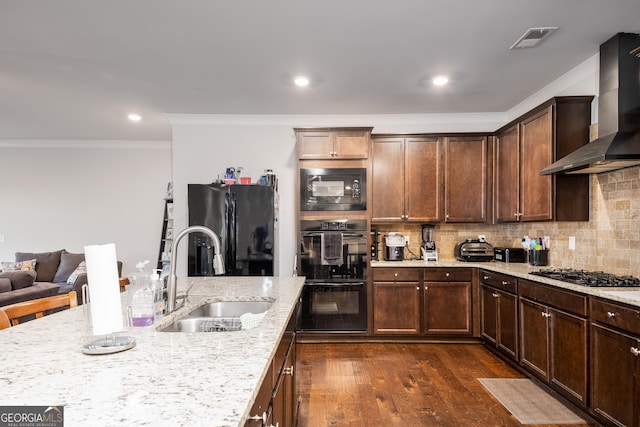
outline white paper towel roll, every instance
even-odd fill
[[[106,244],[104,245],[93,245],[84,247],[86,265],[88,278],[91,309],[91,318],[94,335],[103,335],[117,332],[123,330],[123,320],[120,293],[116,251],[115,244]]]

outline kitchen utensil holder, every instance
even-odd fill
[[[548,255],[549,251],[548,249],[534,250],[533,249],[528,251],[528,261],[529,265],[536,266],[548,266]]]

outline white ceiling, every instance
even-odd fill
[[[201,0],[0,0],[0,139],[171,139],[171,127],[163,113],[250,114],[371,114],[504,112],[598,52],[599,45],[618,32],[640,32],[640,0],[202,0]],[[529,27],[556,26],[560,29],[535,49],[508,50]],[[451,75],[451,85],[436,90],[427,81],[438,72]],[[297,74],[309,74],[313,83],[302,91],[289,81]],[[125,118],[130,111],[139,112],[145,119],[135,125]]]

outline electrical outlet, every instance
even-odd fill
[[[408,246],[410,241],[410,240],[409,236],[404,236],[405,242],[405,246]]]
[[[576,248],[576,243],[575,236],[569,236],[568,241],[569,250],[575,250]]]

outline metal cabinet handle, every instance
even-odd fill
[[[634,347],[630,347],[630,352],[635,356],[639,356],[640,354],[640,350],[638,348]]]
[[[550,313],[543,312],[541,313],[542,317],[548,318],[552,316],[551,315]]]
[[[258,421],[262,421],[263,424],[266,423],[267,418],[267,414],[265,410],[262,415],[256,415],[250,416],[249,415],[248,420]]]
[[[517,217],[520,215],[516,212],[515,214],[514,212],[514,216]]]
[[[613,318],[617,315],[613,312],[608,311],[607,313],[607,317],[612,318]]]
[[[292,365],[291,367],[287,367],[283,369],[283,374],[285,375],[289,375],[293,376],[294,372],[294,366]]]

